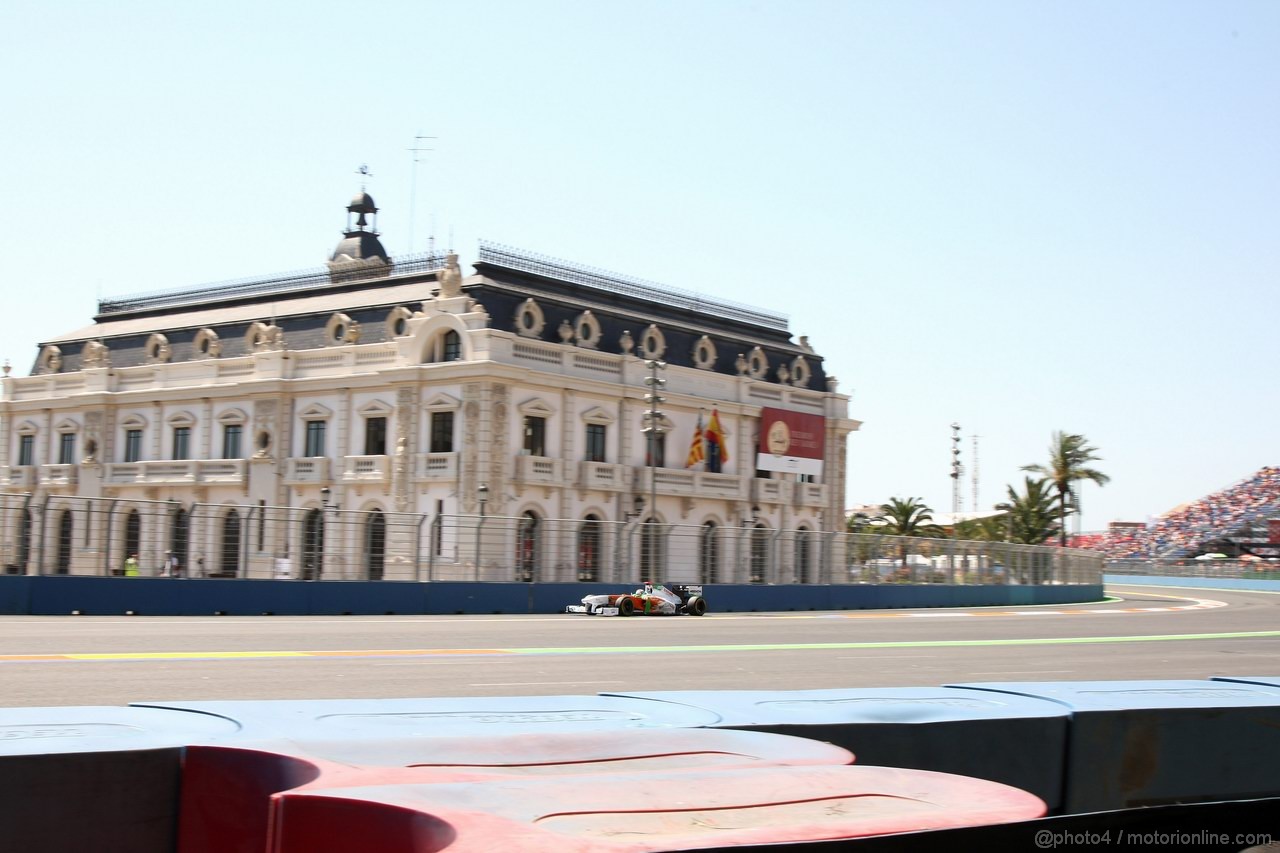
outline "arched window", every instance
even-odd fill
[[[795,575],[798,583],[806,584],[811,582],[811,533],[807,528],[802,527],[796,532],[795,547]]]
[[[302,579],[307,580],[318,580],[321,576],[323,568],[323,558],[325,534],[323,512],[319,509],[312,509],[304,516],[302,552]]]
[[[666,580],[662,575],[667,562],[665,558],[665,543],[666,529],[657,518],[650,516],[639,525],[640,545],[640,558],[641,582],[659,582]]]
[[[441,342],[441,361],[448,362],[461,359],[461,339],[457,332],[453,330],[449,330],[443,336]]]
[[[218,577],[235,577],[239,575],[242,528],[240,513],[235,509],[229,509],[222,519],[222,528],[220,540],[219,568]]]
[[[577,580],[591,582],[599,580],[599,571],[601,558],[602,534],[602,527],[598,516],[589,514],[579,527],[578,540]]]
[[[21,526],[19,531],[16,573],[26,574],[31,555],[32,531],[33,518],[30,509],[24,508],[22,513]]]
[[[139,555],[141,548],[141,517],[137,509],[130,509],[125,517],[124,528],[124,558],[126,559],[132,555]]]
[[[365,527],[364,545],[366,577],[370,580],[383,580],[384,574],[386,535],[386,520],[384,514],[379,510],[374,509],[368,516]]]
[[[65,509],[60,512],[58,527],[57,550],[57,560],[54,570],[56,574],[69,574],[72,555],[73,533],[73,518],[71,509]]]
[[[766,582],[768,567],[768,555],[769,533],[763,524],[757,524],[750,534],[749,582],[755,584],[761,584]]]
[[[712,584],[718,582],[720,557],[718,530],[714,521],[708,521],[702,526],[699,539],[699,574],[700,582],[704,584]]]
[[[538,568],[540,528],[538,517],[531,511],[527,511],[520,517],[517,533],[516,582],[531,582],[538,576]]]
[[[172,560],[166,568],[173,576],[180,576],[186,573],[190,538],[190,521],[188,513],[181,507],[176,507],[173,513],[169,541],[169,556]]]

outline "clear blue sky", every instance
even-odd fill
[[[4,294],[0,354],[25,376],[41,339],[87,324],[99,297],[318,267],[339,238],[360,163],[369,164],[385,245],[394,253],[425,249],[430,231],[473,261],[478,237],[789,313],[794,335],[808,335],[866,426],[849,440],[849,504],[912,496],[949,511],[950,423],[963,425],[965,462],[980,434],[980,507],[999,501],[1023,464],[1043,461],[1053,429],[1084,433],[1099,449],[1112,485],[1085,489],[1085,528],[1148,517],[1280,461],[1276,374],[1280,316],[1280,2],[624,2],[106,3],[9,1],[0,40],[4,80]],[[416,216],[410,212],[413,137],[436,136],[418,171]]]

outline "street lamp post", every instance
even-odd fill
[[[479,578],[481,552],[481,532],[486,514],[486,507],[489,488],[486,483],[481,483],[477,489],[479,516],[476,527],[475,540],[475,560],[473,580],[478,582]]]
[[[327,519],[328,513],[331,509],[336,513],[340,510],[340,506],[331,502],[331,491],[329,487],[322,487],[320,491],[322,510],[320,518],[320,533],[318,545],[319,552],[316,558],[318,562],[316,579],[322,579],[325,574],[325,562],[327,549],[326,545],[327,535]]]
[[[647,436],[650,482],[649,515],[645,525],[649,547],[649,562],[648,573],[650,577],[640,579],[652,583],[659,583],[657,564],[655,517],[656,509],[656,458],[658,439],[665,431],[661,423],[661,413],[658,407],[666,399],[658,393],[667,382],[657,374],[666,368],[666,363],[656,359],[651,359],[644,362],[650,372],[644,381],[648,389],[643,398],[650,408],[645,414],[646,425],[643,430]]]

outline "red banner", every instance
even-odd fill
[[[822,416],[765,407],[761,414],[757,468],[763,470],[778,471],[803,474],[821,475],[825,449],[825,420]]]

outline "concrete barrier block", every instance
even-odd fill
[[[176,829],[182,747],[192,740],[234,734],[236,727],[227,721],[170,711],[108,707],[0,708],[0,850],[81,853],[85,851],[120,853],[171,853]]]
[[[806,842],[1032,819],[1044,813],[1044,803],[1026,792],[992,782],[931,772],[855,766],[764,767],[748,770],[594,776],[427,785],[395,785],[279,794],[272,826],[271,853],[334,853],[373,848],[383,853],[420,853],[447,849],[452,853],[489,853],[496,850],[518,850],[522,853],[577,853],[581,851],[673,851]]]
[[[604,694],[686,706],[715,716],[717,727],[762,731],[806,737],[833,743],[853,751],[859,763],[939,771],[993,780],[1031,791],[1055,810],[1062,805],[1062,785],[1068,713],[1059,703],[1025,697],[995,696],[979,691],[945,687],[914,688],[856,688],[801,691],[684,691]]]
[[[266,850],[272,795],[288,791],[394,784],[420,784],[515,778],[739,768],[779,765],[835,765],[851,763],[853,755],[828,743],[750,732],[701,729],[671,729],[639,738],[628,732],[525,734],[491,737],[416,737],[310,741],[295,739],[258,743],[251,747],[191,746],[184,760],[178,853],[237,853]]]
[[[973,683],[952,686],[1058,702],[1071,713],[1064,810],[1076,813],[1183,802],[1256,798],[1280,793],[1280,686],[1218,681],[1158,680],[1154,681]]]
[[[267,740],[291,738],[317,740],[361,738],[491,736],[527,733],[554,733],[703,727],[717,722],[714,714],[692,707],[623,697],[586,695],[582,696],[546,696],[352,700],[187,701],[133,703],[133,707],[156,708],[224,718],[239,727],[244,739]]]

